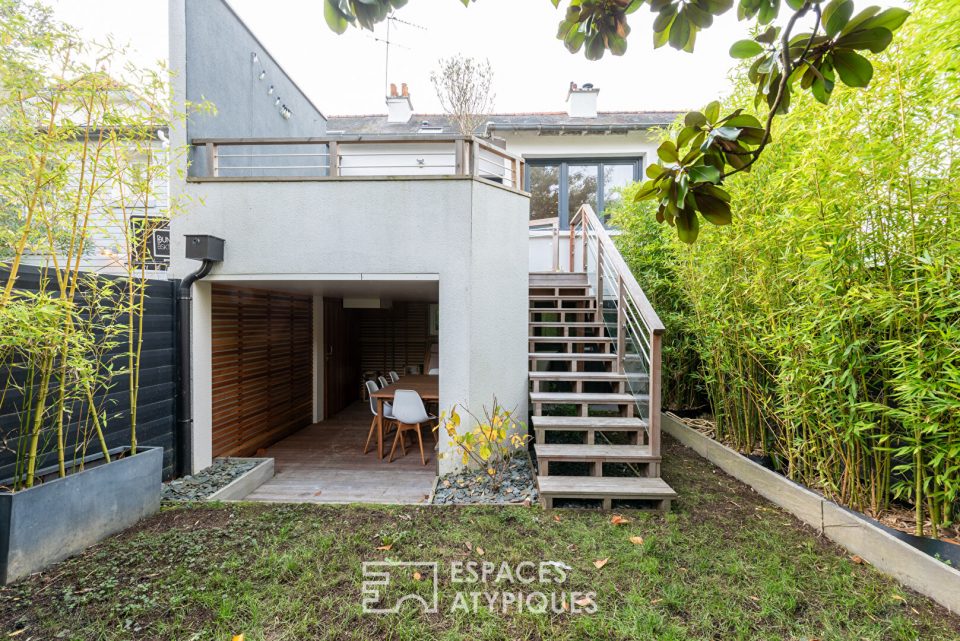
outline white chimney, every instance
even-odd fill
[[[396,85],[391,82],[390,89],[390,95],[386,97],[386,102],[388,110],[388,123],[403,123],[408,122],[413,114],[413,107],[410,99],[408,87],[406,83],[402,83],[400,92],[398,93]]]
[[[588,83],[578,88],[576,84],[571,82],[567,97],[568,109],[568,115],[571,117],[588,118],[597,118],[597,104],[599,89]]]

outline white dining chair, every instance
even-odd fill
[[[415,432],[417,436],[422,464],[427,465],[423,447],[422,426],[436,420],[436,417],[428,413],[420,396],[415,390],[397,390],[394,395],[393,416],[398,428],[390,453],[389,462],[393,461],[398,442],[405,457],[406,451],[404,441],[406,432]]]
[[[396,383],[400,380],[400,376],[398,375],[396,371],[391,370],[389,373],[389,376],[392,383]]]
[[[370,408],[373,418],[368,432],[368,436],[363,450],[363,454],[367,454],[370,443],[378,424],[378,419],[377,402],[373,395],[378,391],[377,382],[368,379],[365,383],[368,392]],[[396,422],[393,414],[393,407],[391,403],[385,401],[383,404],[383,418],[387,423],[388,427]]]
[[[439,368],[431,368],[428,372],[429,375],[439,375]]]
[[[385,377],[381,375],[382,376],[378,376],[379,386],[380,384],[380,389],[387,387],[388,383]]]

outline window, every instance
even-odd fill
[[[534,221],[550,222],[558,218],[561,228],[568,228],[570,219],[583,204],[588,204],[603,218],[606,207],[617,202],[621,199],[620,189],[641,178],[642,161],[638,158],[593,158],[589,159],[530,159],[527,164],[526,189],[531,195],[530,218]]]

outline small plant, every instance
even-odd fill
[[[449,412],[443,411],[435,431],[444,430],[453,445],[453,450],[449,453],[442,453],[441,457],[453,455],[460,456],[463,466],[474,465],[483,470],[490,479],[494,489],[498,489],[502,483],[511,457],[515,451],[526,445],[530,438],[526,431],[526,424],[516,420],[513,411],[508,411],[493,398],[492,408],[484,407],[479,417],[460,405],[454,405]],[[473,420],[474,426],[470,431],[459,431],[462,421],[459,409]]]

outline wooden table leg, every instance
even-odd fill
[[[384,402],[382,398],[378,398],[377,401],[378,410],[377,417],[377,435],[378,455],[378,459],[383,459],[383,422]]]

